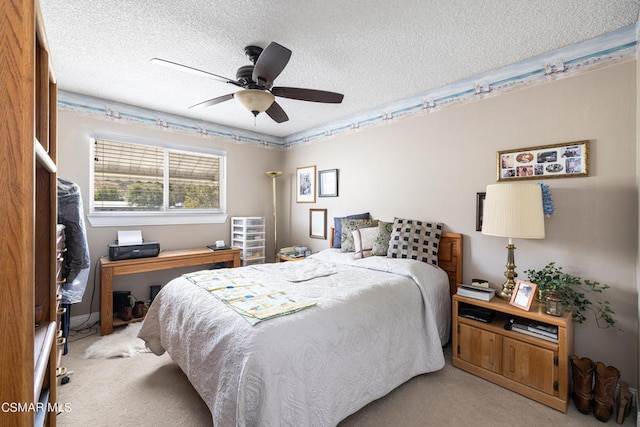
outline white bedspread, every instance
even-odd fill
[[[149,310],[139,335],[158,356],[166,351],[184,372],[210,409],[215,426],[331,426],[415,376],[444,367],[443,345],[448,341],[450,325],[450,301],[447,275],[443,270],[417,261],[371,257],[354,261],[352,254],[329,248],[302,261],[239,268],[242,275],[289,294],[317,301],[317,306],[251,326],[239,315],[207,292],[183,278],[176,278],[163,287]]]

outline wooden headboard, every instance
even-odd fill
[[[444,232],[441,236],[439,244],[438,259],[438,264],[447,274],[449,278],[450,291],[450,295],[456,294],[458,285],[462,284],[463,276],[463,244],[462,235],[458,233]],[[330,247],[333,247],[334,241],[334,227],[330,228]]]
[[[446,232],[441,235],[441,238],[439,243],[438,260],[439,266],[446,272],[449,277],[450,295],[456,294],[458,286],[463,283],[463,255],[462,251],[463,245],[462,235],[458,233],[452,233]]]

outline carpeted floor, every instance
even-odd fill
[[[99,359],[84,359],[84,351],[100,337],[95,328],[88,332],[78,333],[70,337],[69,353],[63,357],[62,365],[73,371],[69,383],[59,388],[59,402],[68,404],[70,411],[58,415],[58,426],[110,426],[114,425],[153,426],[212,426],[209,410],[180,369],[166,354],[159,357],[151,353],[143,353],[129,358]],[[594,416],[579,413],[572,403],[566,415],[451,366],[451,346],[445,349],[448,364],[440,371],[416,377],[344,420],[339,426],[460,426],[523,427],[556,426],[560,427],[603,426]],[[624,422],[624,426],[636,426],[634,411]],[[607,424],[616,425],[615,414]]]

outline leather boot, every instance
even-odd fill
[[[620,377],[620,371],[616,368],[611,366],[607,367],[600,362],[597,362],[595,372],[594,401],[593,411],[596,418],[600,421],[607,422],[612,415],[614,403],[614,396],[617,383]]]
[[[618,407],[617,419],[616,420],[617,424],[623,424],[624,420],[630,413],[631,408],[632,394],[627,383],[623,381],[620,381],[620,385],[618,401],[617,407]]]
[[[572,398],[577,408],[581,413],[586,414],[590,413],[593,396],[593,383],[595,364],[590,358],[579,358],[575,355],[570,356],[570,361],[573,385]]]

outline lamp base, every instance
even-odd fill
[[[507,280],[504,284],[503,282],[502,288],[497,294],[497,296],[508,301],[510,300],[513,294],[513,290],[515,286],[515,283],[512,279],[511,281]],[[506,271],[505,274],[506,276]]]
[[[512,296],[515,285],[514,277],[517,277],[517,273],[515,271],[516,266],[514,260],[514,255],[515,245],[510,241],[507,247],[508,251],[508,257],[506,267],[507,269],[504,274],[507,280],[502,286],[502,290],[497,293],[498,297],[506,300],[510,300]]]

